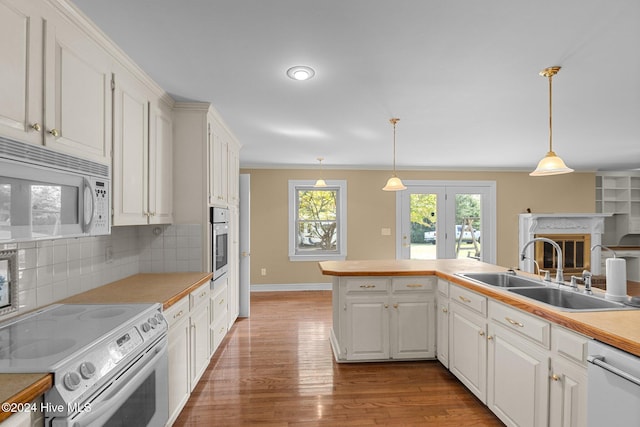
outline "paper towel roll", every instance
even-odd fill
[[[610,300],[621,301],[626,299],[627,293],[626,262],[626,260],[621,258],[608,258],[606,261],[606,287],[605,298]]]

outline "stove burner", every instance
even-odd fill
[[[11,357],[18,359],[36,359],[45,356],[51,356],[62,352],[75,345],[76,341],[69,338],[57,338],[55,339],[29,339],[18,343],[11,352]]]
[[[126,309],[118,307],[108,307],[100,309],[92,310],[82,314],[78,318],[79,320],[96,319],[104,319],[119,316],[128,311]]]
[[[81,306],[65,305],[67,306],[62,306],[57,309],[52,311],[51,314],[53,316],[62,316],[75,315],[83,312],[87,310],[83,307]]]

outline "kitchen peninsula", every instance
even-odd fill
[[[640,357],[640,310],[624,308],[610,311],[565,311],[516,294],[503,287],[485,285],[456,273],[506,273],[506,268],[469,259],[447,260],[396,260],[326,261],[319,264],[322,273],[333,277],[332,299],[333,309],[333,326],[330,339],[336,362],[349,362],[436,359],[507,425],[586,425],[587,412],[587,348],[595,339]],[[540,280],[530,273],[516,272],[519,280],[533,279],[534,285],[541,286]]]

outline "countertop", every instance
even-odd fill
[[[640,357],[640,310],[607,311],[593,312],[570,312],[558,310],[552,307],[512,293],[506,290],[486,285],[481,285],[455,275],[461,272],[486,272],[505,271],[506,268],[473,260],[463,260],[446,259],[442,260],[376,260],[354,261],[327,261],[318,263],[323,275],[340,276],[419,276],[434,275],[543,318],[560,325],[626,351]],[[523,272],[517,272],[521,275],[534,276]],[[595,288],[594,292],[604,292]]]
[[[211,279],[211,273],[190,272],[188,273],[146,273],[134,275],[56,302],[70,304],[90,304],[94,303],[107,304],[140,303],[162,303],[165,310]],[[27,403],[37,398],[51,388],[53,381],[52,375],[48,373],[31,373],[27,374],[0,374],[0,400],[4,403]],[[0,421],[9,417],[11,413],[3,410],[0,414]]]

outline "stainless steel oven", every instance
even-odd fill
[[[7,373],[50,372],[53,376],[53,387],[44,394],[43,409],[46,427],[72,426],[132,426],[163,427],[168,421],[168,386],[167,323],[162,313],[162,304],[56,304],[0,323],[0,372]]]
[[[228,270],[229,250],[229,210],[225,208],[210,207],[210,214],[211,241],[212,247],[211,267],[214,280],[226,274]]]

